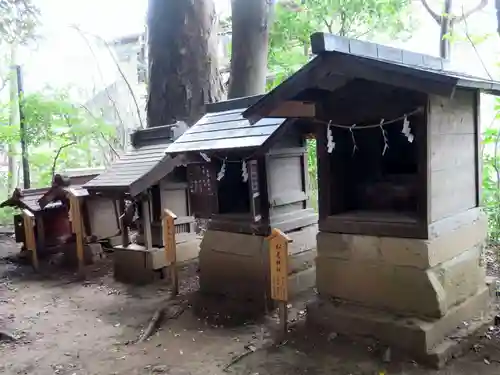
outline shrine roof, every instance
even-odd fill
[[[409,89],[430,94],[452,97],[456,88],[466,88],[496,95],[500,95],[500,83],[489,78],[479,77],[452,70],[449,61],[436,57],[369,42],[351,39],[334,35],[322,33],[316,33],[311,36],[312,52],[316,55],[313,59],[285,81],[258,100],[241,114],[252,123],[257,123],[268,115],[282,102],[288,100],[295,100],[308,89],[317,89],[331,91],[341,88],[351,80],[360,79]]]
[[[32,212],[37,212],[42,210],[39,204],[39,200],[50,190],[50,187],[43,187],[45,188],[21,189],[16,189],[10,198],[0,203],[0,208],[7,207],[15,207],[21,209],[26,209]],[[79,174],[75,171],[71,177],[70,175],[70,184],[68,187],[84,194],[87,192],[81,186],[82,183],[96,176],[95,174]],[[61,206],[61,202],[59,200],[48,203],[44,208],[44,210],[49,210]]]
[[[173,158],[165,154],[165,149],[169,144],[173,142],[171,132],[167,131],[170,126],[160,126],[162,127],[144,129],[137,132],[132,135],[133,148],[121,155],[119,159],[112,164],[100,175],[83,185],[85,189],[95,192],[109,191],[113,190],[123,193],[128,193],[133,196],[137,195],[156,183],[171,172],[178,166],[182,164],[182,158]]]
[[[242,116],[243,111],[249,106],[247,105],[241,108],[231,109],[227,109],[233,106],[247,104],[251,98],[254,101],[261,97],[246,98],[225,102],[217,103],[206,108],[216,111],[207,113],[196,123],[166,149],[166,153],[173,154],[192,152],[199,152],[221,150],[227,150],[257,148],[263,145],[278,129],[287,120],[283,118],[264,118],[254,124],[250,124],[250,122]]]

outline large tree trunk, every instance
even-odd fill
[[[274,2],[273,0],[232,0],[232,39],[231,72],[228,96],[230,98],[235,98],[260,94],[265,93],[267,66],[269,26]]]
[[[500,0],[495,0],[496,17],[497,21],[497,32],[500,36]]]
[[[17,47],[14,43],[11,47],[10,61],[11,65],[9,76],[10,101],[9,116],[9,121],[10,125],[19,128],[20,117],[19,112],[19,103],[17,73],[16,67],[17,57]],[[8,166],[7,189],[10,194],[18,184],[18,173],[17,152],[15,143],[10,143],[8,146]]]
[[[217,52],[217,23],[214,6],[212,0],[149,0],[148,17],[148,41],[149,77],[147,111],[147,117],[148,127],[152,127],[170,124],[180,121],[185,121],[188,125],[192,125],[204,114],[204,104],[220,100],[224,92],[220,74],[218,69]]]
[[[451,11],[452,13],[452,0],[445,0],[443,11],[441,18],[440,31],[440,57],[444,59],[450,59],[450,53],[451,47],[450,38],[452,30],[452,26],[451,22],[452,18]]]

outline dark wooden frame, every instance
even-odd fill
[[[271,228],[277,228],[283,231],[289,231],[301,226],[311,225],[311,212],[305,212],[301,215],[296,213],[292,219],[280,223],[272,218],[270,214],[272,203],[269,196],[270,187],[268,177],[269,160],[273,157],[279,157],[300,156],[303,167],[301,177],[303,189],[307,192],[309,188],[307,170],[306,147],[302,147],[273,149],[276,141],[282,137],[293,127],[296,120],[290,120],[285,123],[260,147],[256,149],[248,149],[230,150],[216,153],[221,157],[226,157],[230,160],[247,160],[247,165],[249,172],[249,181],[251,182],[251,164],[253,163],[258,176],[259,196],[259,203],[252,205],[253,197],[256,192],[251,190],[251,183],[249,185],[250,205],[248,213],[230,214],[217,214],[218,197],[216,191],[210,198],[194,197],[191,201],[198,206],[196,217],[210,219],[208,228],[214,230],[266,236],[271,233]],[[216,190],[216,181],[215,177],[217,173],[212,162],[207,162],[197,153],[188,153],[188,169],[197,168],[201,165],[209,169],[212,182],[210,188]],[[280,202],[277,206],[303,202],[303,209],[311,209],[308,194],[298,196],[287,197],[286,201]],[[207,155],[211,157],[211,152],[206,150]],[[255,216],[260,216],[260,220],[255,220]],[[192,175],[187,180],[196,178]],[[201,173],[192,171],[187,173]],[[199,199],[203,203],[197,203]],[[189,190],[194,189],[191,185]]]
[[[429,135],[430,137],[428,118],[429,102],[428,99],[424,111],[423,128],[416,134],[418,174],[417,179],[418,188],[417,219],[416,223],[362,220],[358,218],[349,218],[347,214],[332,215],[331,211],[335,211],[334,202],[331,197],[335,195],[342,196],[344,184],[336,178],[336,174],[332,169],[330,156],[327,152],[326,126],[318,125],[316,129],[317,148],[318,180],[319,226],[320,231],[336,233],[340,233],[411,238],[420,238],[424,239],[428,237],[429,207],[428,191],[430,187],[429,182],[430,167],[428,162],[429,158]],[[323,113],[321,106],[317,103],[317,112],[321,117]]]

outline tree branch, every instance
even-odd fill
[[[468,31],[467,16],[463,16],[463,20],[465,28],[465,34],[467,39],[473,48],[475,53],[477,56],[483,68],[488,76],[492,81],[494,80],[487,67],[485,63],[481,57],[477,48],[470,35]]]
[[[333,21],[327,22],[329,21],[325,18],[327,17],[322,17],[322,19],[324,23],[327,28],[328,32],[331,34],[333,34],[333,28],[332,30]]]
[[[429,14],[438,24],[439,25],[441,25],[442,20],[442,16],[441,16],[432,10],[427,2],[427,0],[421,0],[421,2],[424,7]]]
[[[101,37],[97,35],[87,33],[102,42],[105,46],[113,61],[113,62],[122,78],[127,86],[128,90],[131,95],[135,105],[138,118],[141,128],[144,128],[144,125],[142,121],[141,114],[137,99],[133,90],[129,82],[120,65],[116,59],[114,54],[111,48],[107,42]],[[83,34],[83,31],[75,25],[74,27],[79,33]]]
[[[104,85],[105,85],[104,90],[108,99],[111,103],[114,109],[119,121],[123,127],[126,127],[125,123],[124,123],[117,105],[116,101],[112,98],[105,80],[103,72],[102,72],[100,64],[95,52],[90,42],[84,33],[76,26],[72,27],[77,31],[84,40],[92,55],[96,63],[101,80]]]
[[[52,169],[52,179],[53,179],[55,175],[55,171],[57,160],[60,155],[60,154],[64,148],[66,148],[76,144],[77,143],[76,141],[72,141],[72,142],[62,145],[58,150],[54,159]]]
[[[463,6],[462,9],[462,15],[458,17],[454,16],[451,17],[451,23],[452,25],[466,20],[466,19],[474,13],[475,13],[481,10],[487,5],[488,1],[489,0],[480,0],[476,7],[473,8],[466,12],[463,11]],[[421,0],[424,1],[426,0]]]
[[[101,130],[100,134],[102,138],[108,145],[112,152],[117,156],[119,156],[118,152],[115,149],[109,141],[105,136],[103,132]],[[80,104],[80,107],[85,110],[88,114],[90,116],[95,120],[98,121],[98,120],[90,110],[89,108],[88,108],[84,105]]]

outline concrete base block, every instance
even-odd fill
[[[112,247],[113,247],[117,246],[122,245],[122,240],[121,236],[116,236],[108,238],[109,245]]]
[[[433,234],[433,238],[425,239],[400,238],[354,235],[322,232],[318,233],[318,256],[316,262],[318,291],[322,295],[349,301],[377,309],[390,311],[404,315],[414,315],[432,319],[447,315],[448,310],[474,296],[484,285],[485,272],[482,262],[482,254],[486,233],[487,223],[482,215],[471,217],[469,222],[462,220],[459,225],[448,230]]]
[[[414,357],[439,366],[446,361],[457,346],[448,338],[459,328],[464,328],[463,322],[474,322],[471,327],[480,326],[488,309],[490,296],[489,289],[485,283],[485,270],[482,263],[482,253],[487,231],[487,221],[480,209],[474,209],[433,223],[429,227],[428,239],[383,237],[322,232],[318,234],[318,255],[316,262],[318,294],[324,300],[311,304],[308,319],[340,333],[358,335],[370,335],[388,344],[409,351]]]
[[[154,255],[158,253],[156,256],[165,256],[163,252],[156,250],[153,251],[146,249],[143,246],[132,244],[126,247],[119,246],[114,248],[113,262],[114,266],[114,278],[118,281],[126,283],[142,285],[150,283],[161,278],[162,276],[162,269],[156,270],[152,267]]]
[[[165,267],[168,266],[164,248],[157,248],[147,249],[143,246],[131,243],[128,247],[118,246],[114,248],[114,275],[116,280],[127,283],[140,284],[146,284],[162,278],[165,271]],[[177,247],[177,263],[181,264],[192,261],[198,257],[201,239],[194,235],[179,235],[176,237]]]
[[[200,292],[207,294],[221,295],[233,299],[254,304],[259,304],[264,308],[266,301],[269,305],[270,286],[269,281],[269,263],[268,244],[264,237],[236,233],[207,230],[200,246],[199,264],[200,270]],[[315,285],[315,274],[314,261],[316,256],[315,241],[317,226],[311,226],[289,234],[293,241],[289,247],[289,293],[291,297]]]
[[[385,344],[408,352],[413,358],[433,367],[441,367],[450,359],[460,353],[467,342],[466,338],[485,324],[491,322],[490,311],[490,299],[488,287],[484,286],[479,292],[464,302],[448,310],[447,314],[438,319],[426,320],[414,317],[404,317],[384,311],[369,308],[342,301],[337,301],[319,297],[308,305],[307,312],[308,325],[349,336],[366,336],[375,337]]]
[[[104,252],[103,252],[101,244],[97,243],[93,243],[84,245],[84,264],[89,265],[93,264],[100,259],[104,257]],[[71,244],[66,246],[63,252],[63,261],[66,266],[71,267],[78,267],[78,258],[77,253],[76,244]]]

